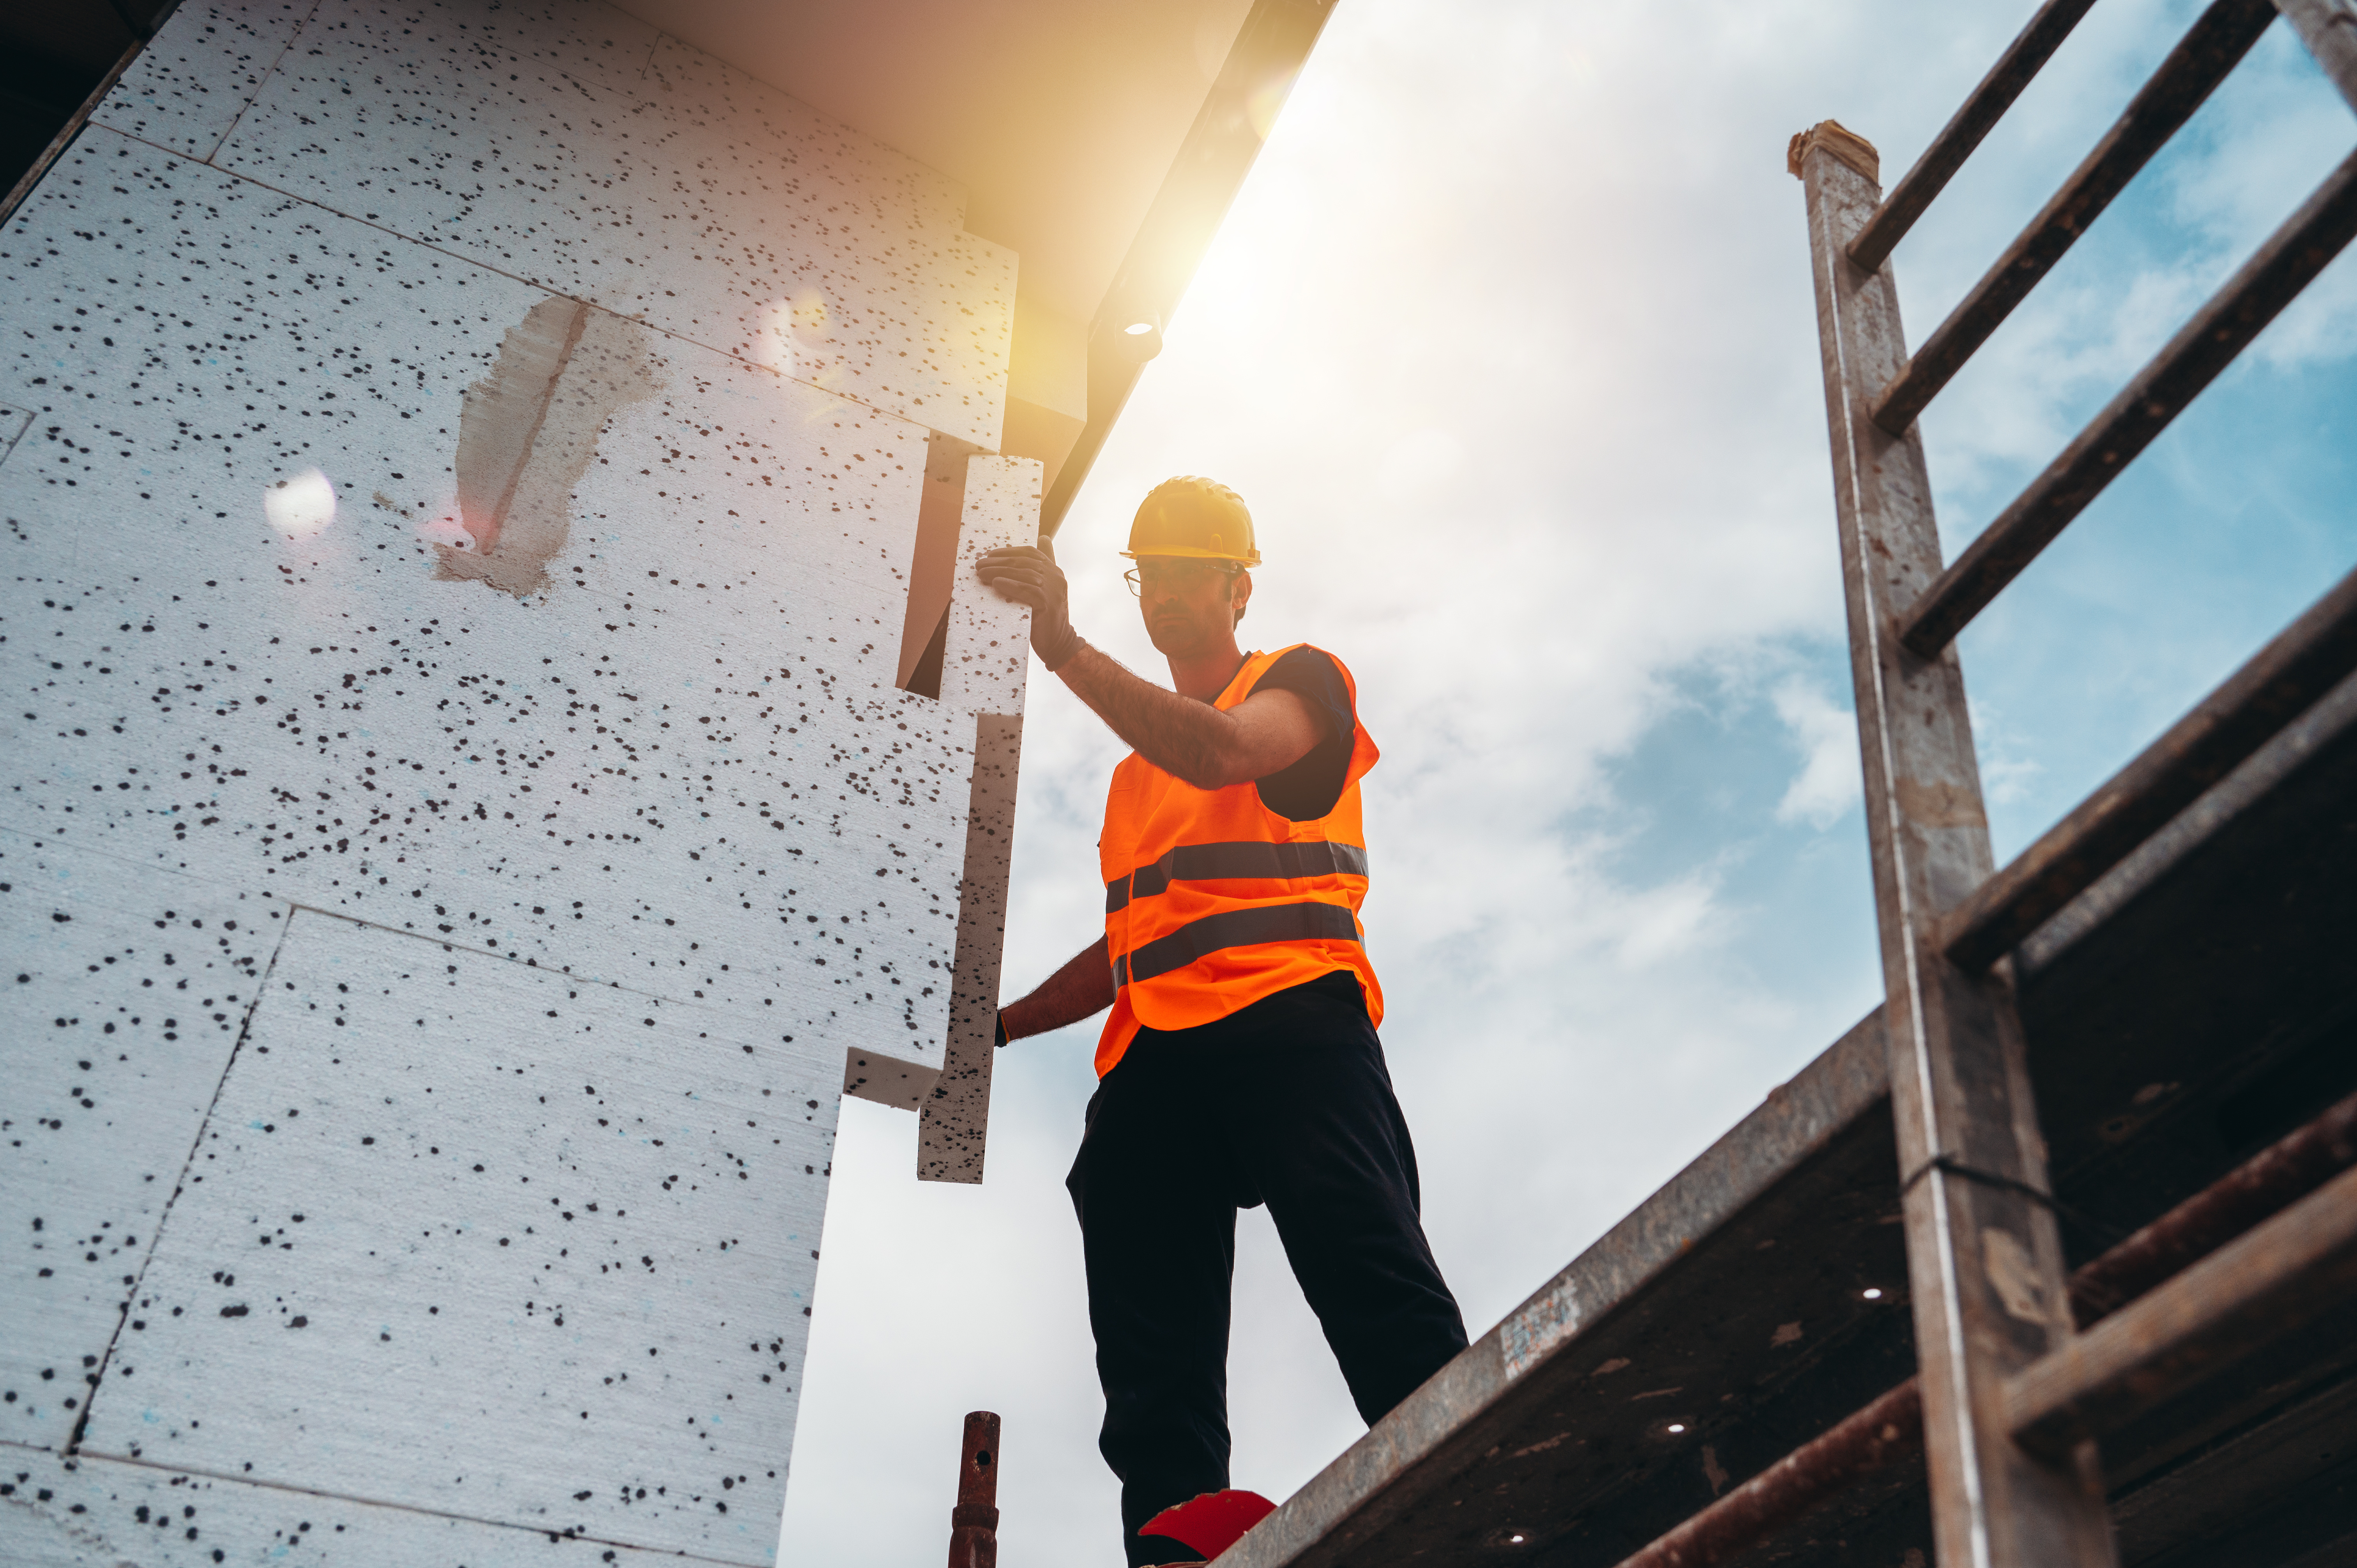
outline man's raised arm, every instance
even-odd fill
[[[1226,712],[1145,681],[1079,637],[1070,625],[1067,584],[1049,550],[1012,546],[990,552],[978,562],[978,575],[1004,596],[1033,609],[1031,643],[1044,663],[1125,741],[1151,762],[1197,788],[1211,789],[1261,779],[1301,759],[1320,739],[1319,726],[1308,702],[1293,692],[1271,689]]]
[[[1256,693],[1233,709],[1224,711],[1146,682],[1092,646],[1082,642],[1074,657],[1055,672],[1125,741],[1156,765],[1200,789],[1212,789],[1263,778],[1297,761],[1316,746],[1320,733],[1308,703],[1295,692],[1273,689]]]

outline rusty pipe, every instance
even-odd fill
[[[2304,1197],[2357,1162],[2357,1094],[2352,1094],[2078,1270],[2071,1281],[2071,1300],[2079,1326],[2089,1326]]]
[[[2357,1163],[2357,1094],[2352,1094],[2075,1272],[2070,1283],[2074,1319],[2088,1327],[2316,1190]],[[1921,1449],[1922,1432],[1918,1381],[1911,1377],[1626,1559],[1619,1568],[1704,1568],[1725,1563],[1861,1478]]]
[[[952,1514],[948,1568],[995,1568],[996,1557],[996,1531],[1000,1514],[995,1503],[1001,1421],[996,1412],[973,1412],[965,1416],[955,1506]]]
[[[1918,1380],[1910,1378],[1672,1530],[1621,1564],[1621,1568],[1696,1568],[1726,1562],[1863,1476],[1919,1451],[1924,1436]]]
[[[2103,1323],[2016,1372],[2004,1386],[2007,1423],[2018,1444],[2050,1459],[2068,1455],[2082,1441],[2102,1438],[2184,1391],[2217,1377],[2256,1351],[2357,1300],[2357,1170],[2352,1170],[2183,1271]]]

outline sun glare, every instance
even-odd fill
[[[317,534],[333,521],[336,512],[336,495],[332,484],[318,468],[283,478],[264,492],[264,513],[273,528],[293,539]]]

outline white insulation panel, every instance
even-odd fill
[[[196,159],[210,158],[317,4],[315,0],[188,0],[177,7],[156,39],[134,59],[116,87],[91,115],[93,121]]]
[[[985,586],[975,574],[975,563],[982,553],[1003,546],[1037,544],[1044,466],[1034,458],[976,456],[968,459],[942,681],[942,703],[967,712],[1021,716],[1029,660],[1029,610]]]
[[[964,233],[956,186],[604,5],[188,0],[0,233],[0,918],[10,938],[0,1186],[0,1562],[44,1564],[630,1563],[652,1552],[749,1564],[773,1561],[845,1064],[891,1076],[904,1105],[938,1088],[952,1036],[966,1055],[996,959],[1026,655],[1024,613],[982,593],[966,566],[978,549],[1037,536],[1039,465],[985,456],[970,478],[940,701],[898,688],[929,441],[997,442],[1016,258]],[[928,1122],[929,1177],[979,1177],[987,1060]]]
[[[680,1559],[585,1537],[543,1534],[495,1524],[86,1455],[71,1460],[0,1443],[0,1541],[7,1545],[9,1568],[501,1568],[513,1563],[556,1568],[647,1568]]]
[[[713,1015],[307,911],[297,912],[138,1294],[83,1443],[93,1453],[738,1561],[763,1562],[775,1540],[818,1253],[836,1109],[834,1064],[812,1053],[728,1037]]]
[[[833,123],[787,96],[605,5],[384,5],[324,0],[216,156],[221,166],[748,361],[991,448],[1000,440],[1016,274],[1014,254],[963,231],[963,191],[933,171]]]
[[[460,512],[455,448],[464,400],[543,293],[107,132],[90,131],[64,164],[83,184],[45,184],[5,244],[62,334],[6,369],[43,418],[3,468],[25,619],[0,656],[24,702],[8,714],[0,822],[581,974],[726,1004],[780,1035],[815,1029],[937,1069],[954,929],[972,718],[891,683],[923,461],[922,430],[669,337],[639,335],[653,392],[615,413],[572,493],[572,533],[541,592],[522,598],[440,569],[435,532]],[[285,532],[267,510],[282,480],[315,485],[327,510],[311,532]],[[243,237],[231,250],[156,213],[199,199]]]
[[[178,876],[146,875],[118,862],[17,834],[0,832],[0,933],[7,956],[0,999],[0,1195],[7,1244],[0,1252],[0,1300],[6,1302],[7,1331],[0,1336],[0,1439],[61,1448],[82,1415],[91,1380],[124,1317],[124,1308],[277,945],[288,908],[283,904]]]

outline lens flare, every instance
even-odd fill
[[[332,483],[317,467],[281,478],[264,492],[264,512],[273,529],[292,538],[308,537],[325,529],[336,517],[336,497]]]
[[[1295,73],[1289,71],[1270,78],[1261,83],[1247,98],[1246,115],[1256,136],[1264,142],[1270,134],[1279,112],[1284,106],[1293,83]]]
[[[793,297],[773,303],[760,314],[760,353],[768,366],[797,380],[823,387],[839,379],[839,356],[833,344],[838,315],[823,295],[807,289]]]

